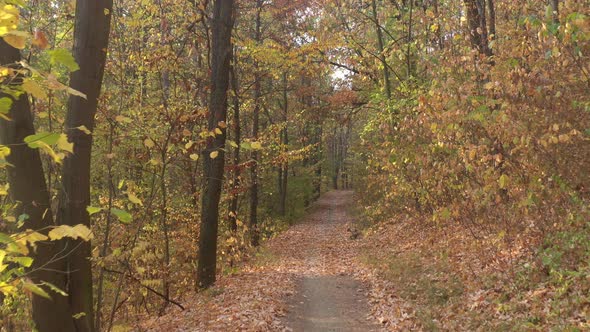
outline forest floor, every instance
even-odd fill
[[[228,273],[221,275],[214,287],[199,293],[187,292],[180,300],[186,309],[170,308],[164,316],[139,321],[138,331],[376,331],[533,331],[556,330],[578,331],[587,330],[590,314],[587,296],[590,283],[584,276],[557,279],[523,263],[533,262],[531,256],[538,240],[533,233],[520,232],[507,241],[491,236],[476,238],[461,224],[425,227],[427,223],[410,216],[389,216],[389,220],[376,224],[366,221],[361,209],[357,208],[351,191],[332,191],[323,195],[311,208],[301,221],[262,245],[253,255]]]
[[[151,331],[320,331],[376,331],[392,323],[382,315],[385,311],[402,313],[403,306],[384,307],[384,303],[394,305],[395,301],[382,301],[387,297],[394,299],[384,283],[360,259],[362,241],[356,240],[349,229],[354,229],[350,208],[353,203],[352,191],[332,191],[322,196],[302,221],[266,243],[250,261],[243,264],[236,272],[222,276],[212,288],[204,292],[187,296],[182,302],[186,310],[171,309],[167,314],[144,324],[141,329]]]

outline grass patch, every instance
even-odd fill
[[[254,264],[257,266],[265,266],[272,265],[278,262],[278,257],[268,249],[263,247],[260,247],[258,251],[255,253],[255,257]]]

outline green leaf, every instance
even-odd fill
[[[7,234],[0,232],[0,243],[5,243],[5,244],[13,242],[14,240]]]
[[[505,189],[507,186],[509,181],[509,177],[505,174],[502,174],[499,179],[498,181],[501,189]]]
[[[143,206],[143,204],[141,200],[133,193],[131,192],[127,192],[128,198],[132,203],[137,204],[141,206]]]
[[[17,263],[22,266],[26,268],[30,267],[32,265],[33,261],[34,260],[30,257],[26,257],[26,256],[24,257],[11,257],[10,260],[15,263]]]
[[[30,291],[32,293],[47,299],[51,300],[50,296],[47,292],[37,285],[29,281],[25,281],[23,284],[23,288],[26,290]]]
[[[87,206],[86,210],[90,216],[99,212],[102,211],[102,208],[90,206]]]
[[[64,296],[68,296],[68,294],[56,286],[48,282],[47,282],[43,281],[45,282],[40,283],[50,289],[56,293],[61,295]]]
[[[84,312],[80,312],[71,316],[75,319],[76,319],[76,320],[86,316],[86,313]]]
[[[47,145],[53,145],[57,143],[61,136],[59,133],[53,133],[44,132],[32,135],[31,135],[24,138],[24,142],[27,143],[30,148],[40,148],[44,146],[44,145],[40,143],[44,143]]]
[[[119,220],[121,222],[125,224],[132,222],[133,218],[131,214],[128,212],[120,209],[112,208],[111,211],[112,214],[116,216]]]
[[[55,49],[47,52],[50,57],[50,63],[53,65],[62,65],[66,67],[71,72],[79,70],[79,67],[70,51],[66,49],[61,48],[59,49]]]
[[[12,99],[7,97],[2,97],[4,98],[0,98],[0,114],[8,114],[12,105],[13,101]]]

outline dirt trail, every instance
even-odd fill
[[[360,331],[377,331],[381,326],[375,325],[375,311],[370,319],[367,295],[374,297],[374,291],[368,289],[360,279],[365,279],[357,259],[360,241],[351,240],[348,230],[353,220],[347,211],[353,201],[351,191],[334,191],[325,194],[314,205],[304,220],[262,246],[255,260],[244,263],[237,272],[221,277],[212,289],[205,292],[188,296],[181,301],[187,310],[179,311],[174,309],[164,316],[144,324],[141,330],[156,331]]]
[[[335,264],[345,264],[346,256],[352,254],[341,247],[347,245],[347,241],[343,241],[343,237],[350,236],[342,226],[351,220],[346,211],[351,201],[351,192],[337,191],[326,194],[318,203],[318,207],[308,216],[308,222],[304,224],[308,229],[309,238],[302,239],[301,246],[306,256],[306,265],[309,267],[298,280],[296,294],[291,301],[289,313],[286,320],[287,326],[295,331],[369,331],[376,330],[376,326],[367,322],[368,306],[365,294],[366,290],[362,284],[344,271],[334,274],[339,270]]]

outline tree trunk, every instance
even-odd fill
[[[74,153],[65,159],[62,170],[62,189],[58,214],[59,224],[68,225],[82,224],[90,227],[90,219],[86,209],[90,204],[90,179],[92,136],[74,128],[84,126],[92,132],[95,124],[94,118],[96,114],[106,60],[112,8],[113,4],[112,0],[97,1],[93,0],[78,0],[76,4],[76,13],[73,54],[80,68],[70,76],[70,87],[87,95],[87,99],[70,95],[66,120],[69,140],[74,144]],[[68,240],[70,248],[78,248],[68,256],[68,290],[69,298],[73,314],[85,313],[85,315],[75,321],[76,331],[94,331],[93,298],[92,294],[91,247],[90,242]]]
[[[553,15],[553,19],[554,23],[559,23],[559,0],[551,0],[551,3]]]
[[[233,162],[234,169],[233,170],[233,176],[232,187],[233,191],[230,202],[229,211],[229,220],[230,228],[234,234],[237,230],[238,200],[238,191],[240,187],[240,179],[241,173],[239,168],[240,160],[241,129],[240,113],[239,84],[235,68],[236,61],[234,56],[234,64],[230,69],[231,85],[233,92],[233,97],[234,119],[232,126],[233,130],[233,139],[237,145],[234,149]]]
[[[391,91],[390,75],[388,66],[387,65],[386,58],[384,52],[384,42],[383,35],[379,21],[377,11],[376,0],[372,0],[371,4],[372,10],[373,20],[375,25],[375,29],[377,34],[377,38],[379,55],[379,59],[382,63],[383,68],[384,86],[386,94],[388,100],[391,99],[392,94]]]
[[[0,119],[0,144],[11,147],[11,154],[5,158],[12,166],[7,168],[7,174],[11,199],[15,202],[19,202],[15,211],[16,215],[26,214],[30,217],[26,222],[29,229],[38,230],[54,225],[49,195],[38,150],[30,148],[23,142],[24,138],[35,133],[33,119],[27,94],[23,94],[17,99],[0,92],[0,97],[7,97],[13,100],[9,116],[12,120]],[[37,331],[62,331],[66,332],[75,331],[74,319],[72,317],[73,312],[67,297],[52,292],[52,301],[38,296],[32,296],[33,318]],[[63,274],[66,270],[64,260],[59,260],[67,251],[61,252],[62,243],[57,242],[38,243],[36,251],[30,254],[34,260],[30,277],[33,282],[38,283],[43,281],[48,282],[63,290],[66,288],[66,281]],[[16,62],[21,60],[20,52],[6,43],[0,37],[0,65],[7,67],[14,67]],[[21,84],[20,78],[16,78],[11,84]]]
[[[250,214],[249,218],[250,240],[252,246],[258,246],[260,242],[257,216],[258,200],[258,171],[259,155],[258,151],[253,150],[251,154],[253,164],[251,168],[251,178],[252,182],[250,190]],[[261,77],[258,71],[259,67],[257,61],[254,64],[255,75],[254,90],[254,102],[255,104],[253,114],[252,135],[254,140],[258,140],[259,130],[259,123],[261,104]],[[255,33],[255,41],[260,44],[261,41],[261,14],[263,2],[262,0],[257,0],[257,7]]]
[[[214,4],[212,24],[212,49],[211,88],[208,119],[208,130],[213,131],[218,127],[222,133],[208,138],[206,148],[203,152],[203,187],[198,267],[197,272],[197,287],[206,288],[212,285],[215,281],[216,276],[217,244],[219,207],[224,169],[224,151],[226,135],[226,128],[219,128],[219,122],[227,122],[227,92],[229,84],[230,61],[232,56],[231,35],[233,24],[233,0],[216,0]],[[214,158],[213,152],[219,154]]]
[[[282,153],[287,154],[288,146],[288,131],[287,127],[288,113],[288,76],[285,71],[283,74],[283,115],[284,127],[281,131],[281,137]],[[289,167],[288,160],[285,160],[281,168],[280,177],[281,175],[280,184],[281,185],[280,192],[280,215],[285,217],[286,213],[286,206],[288,183],[288,173]]]
[[[492,54],[488,44],[488,37],[486,20],[485,15],[485,5],[482,0],[464,0],[466,10],[469,34],[472,46],[479,51],[479,53],[490,57]]]
[[[495,9],[494,0],[487,0],[488,18],[488,28],[489,38],[493,40],[494,39],[496,38],[496,16]]]

